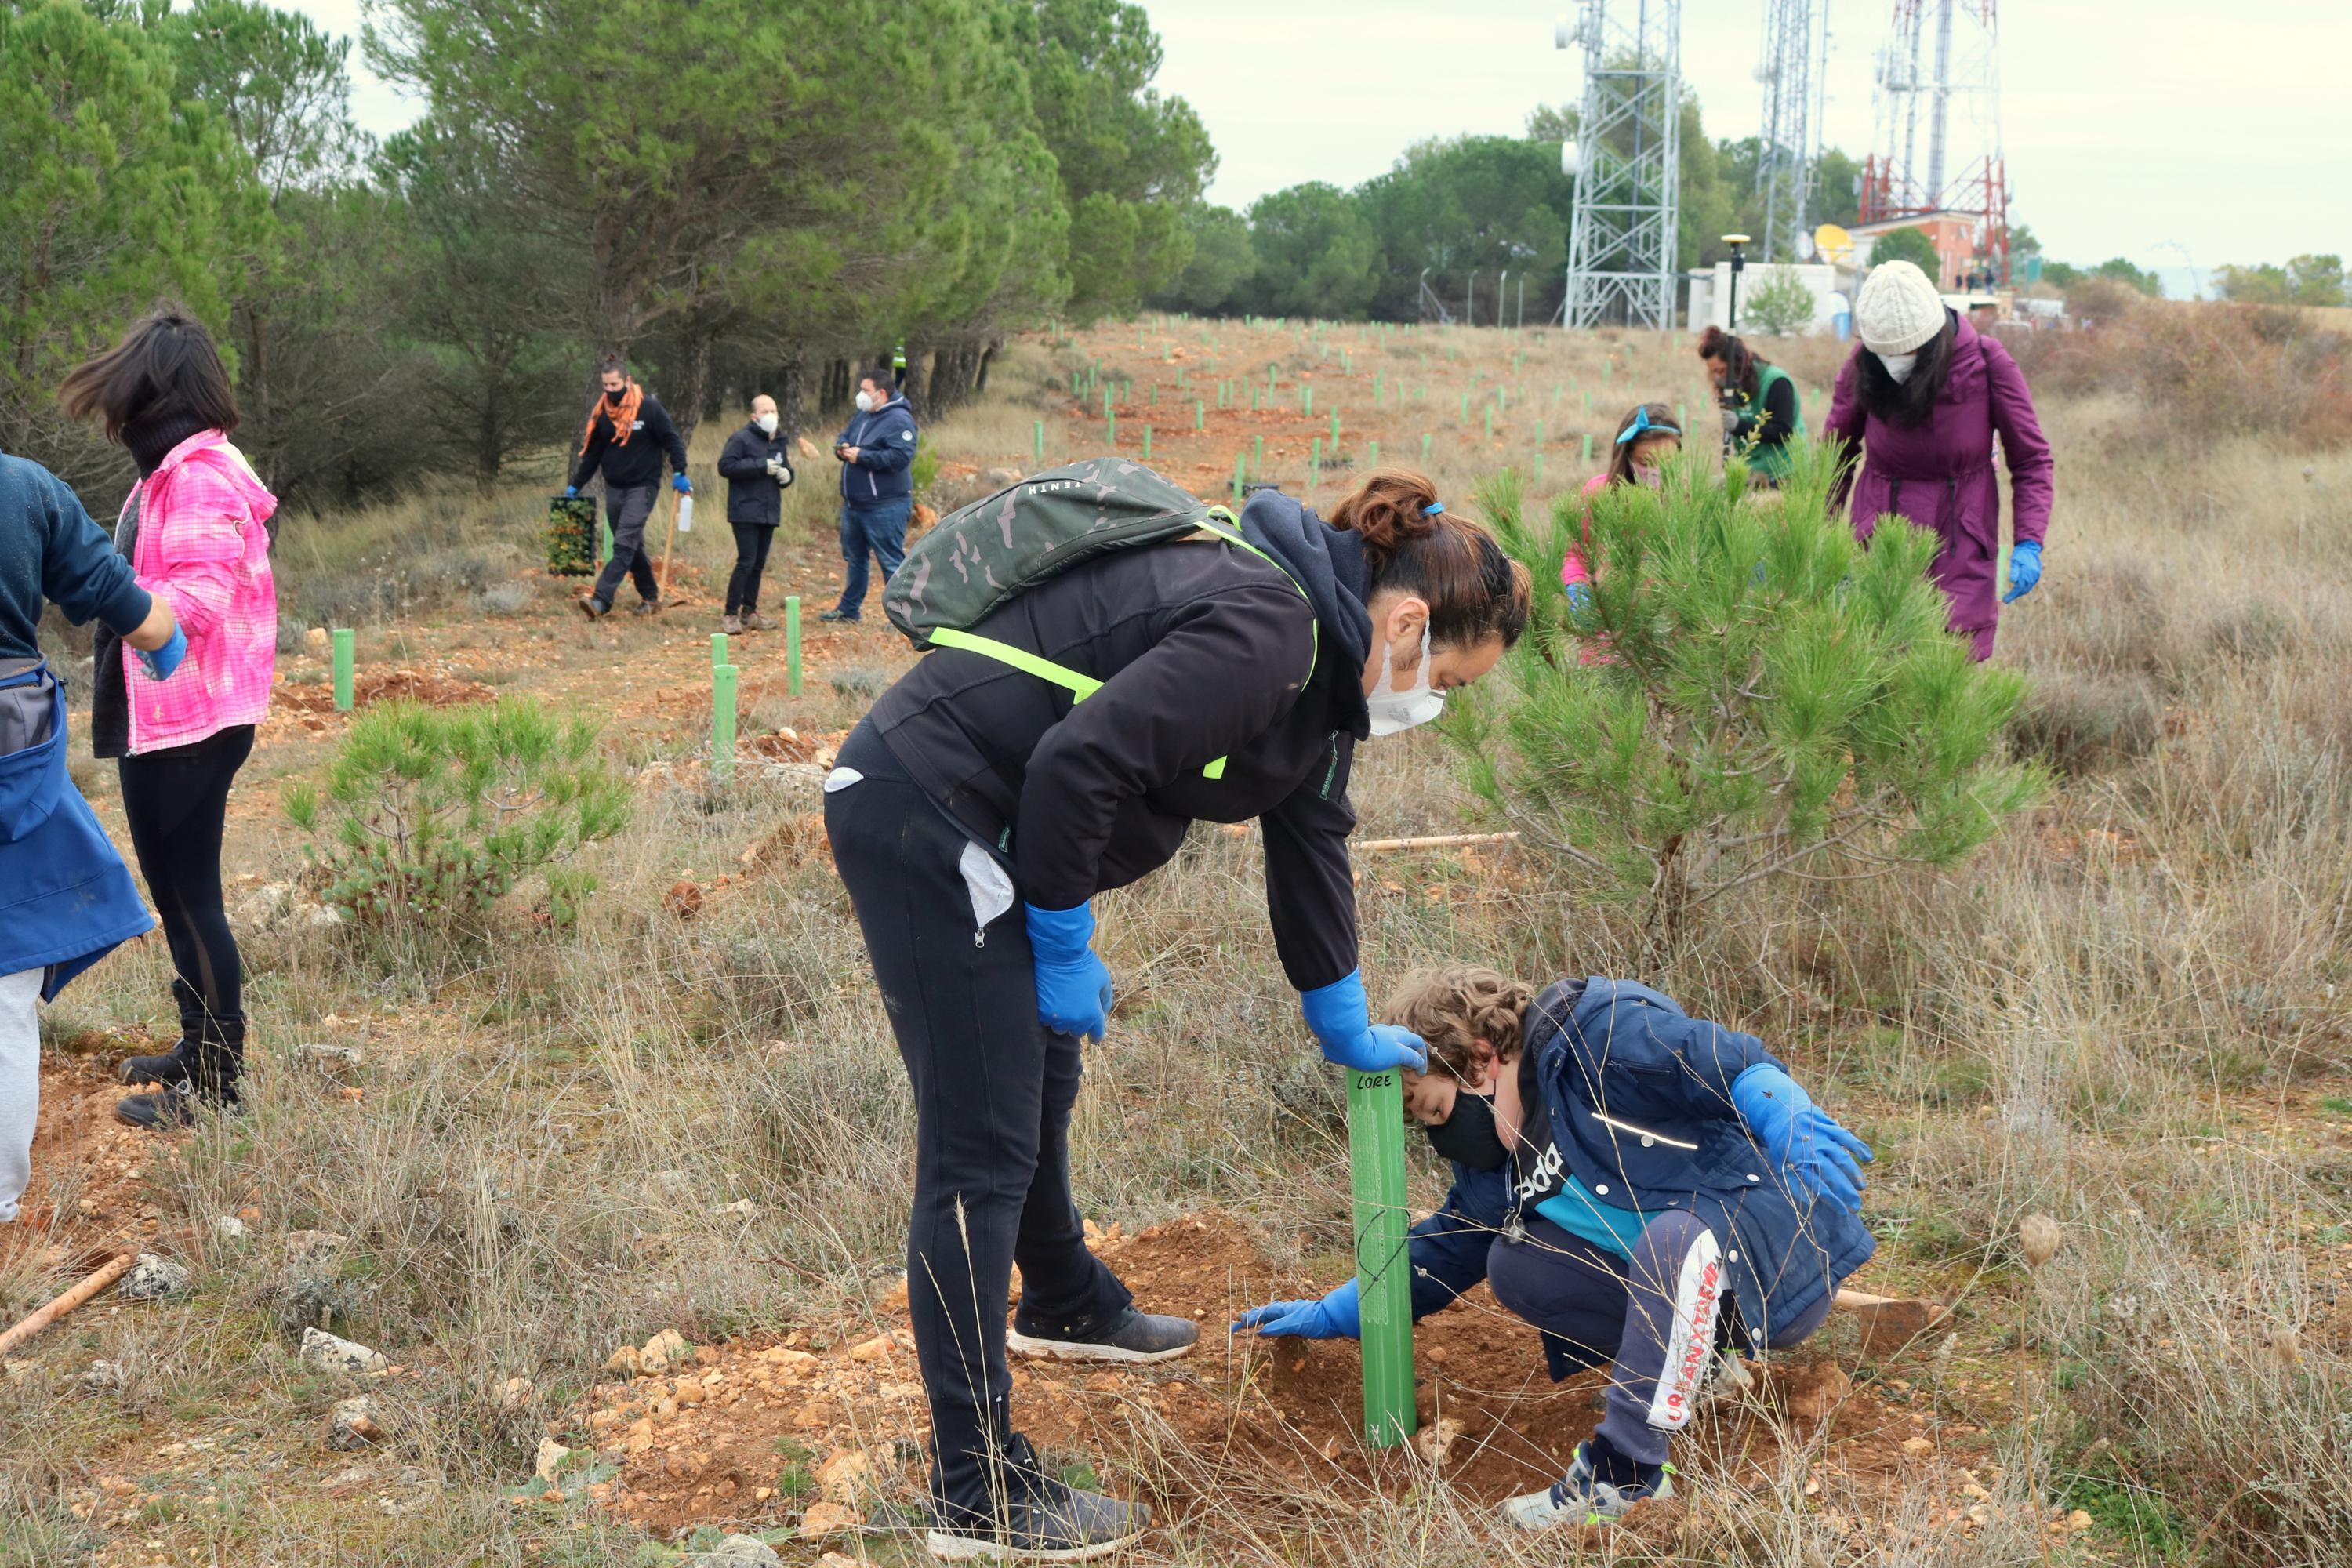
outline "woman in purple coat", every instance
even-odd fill
[[[2042,549],[2053,500],[2053,458],[2021,372],[2006,349],[1946,308],[1933,283],[1914,264],[1895,260],[1872,269],[1854,305],[1854,325],[1861,342],[1839,374],[1825,431],[1862,452],[1859,477],[1849,464],[1840,489],[1852,488],[1854,535],[1866,542],[1883,515],[1897,515],[1937,533],[1942,542],[1930,573],[1950,603],[1949,627],[1970,637],[1979,660],[1991,654],[2000,606],[2030,592],[2040,579]],[[2011,474],[2014,538],[2008,593],[1997,600],[2000,503],[1994,458],[1996,435]]]

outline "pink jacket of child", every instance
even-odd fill
[[[127,643],[121,650],[130,711],[129,751],[134,754],[194,742],[229,727],[259,723],[267,709],[274,675],[277,604],[268,526],[278,502],[224,431],[202,431],[176,446],[133,493],[140,510],[131,565],[141,586],[168,601],[189,644],[186,658],[168,679],[153,682],[130,665],[134,654]]]
[[[1592,499],[1603,491],[1610,482],[1610,474],[1605,470],[1591,477],[1581,488],[1583,531],[1583,551],[1590,551],[1590,521]],[[1564,553],[1561,576],[1563,585],[1571,587],[1587,583],[1591,574],[1582,551],[1572,547]]]

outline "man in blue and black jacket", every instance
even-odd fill
[[[1485,1279],[1504,1306],[1538,1329],[1552,1377],[1612,1364],[1603,1417],[1559,1483],[1503,1505],[1507,1519],[1524,1529],[1614,1520],[1640,1500],[1669,1495],[1668,1439],[1687,1424],[1719,1348],[1748,1355],[1801,1343],[1826,1321],[1838,1284],[1872,1256],[1874,1243],[1857,1215],[1869,1147],[1818,1108],[1755,1037],[1687,1016],[1672,999],[1630,980],[1561,980],[1541,993],[1492,971],[1456,967],[1412,978],[1389,1004],[1388,1020],[1418,1034],[1429,1049],[1430,1072],[1404,1076],[1407,1110],[1454,1164],[1455,1183],[1442,1208],[1409,1233],[1414,1317],[1438,1310]],[[1234,1325],[1267,1335],[1354,1337],[1360,1329],[1354,1280],[1318,1300],[1277,1302],[1254,1310]]]
[[[842,463],[840,543],[846,569],[842,596],[836,607],[819,617],[826,621],[859,621],[868,584],[868,554],[879,564],[885,584],[902,562],[912,504],[911,468],[919,437],[911,407],[894,389],[889,370],[877,369],[862,373],[856,398],[856,412],[835,443],[835,456]]]

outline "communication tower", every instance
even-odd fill
[[[1863,224],[1947,212],[1974,218],[1977,264],[2004,285],[2010,277],[2008,194],[2000,129],[1997,0],[1895,0],[1890,37],[1877,58],[1876,131],[1859,195]]]
[[[1679,29],[1681,0],[1588,0],[1555,27],[1556,47],[1583,50],[1584,84],[1577,141],[1564,154],[1564,166],[1576,177],[1563,318],[1570,329],[1615,324],[1669,331],[1675,319],[1680,116]]]
[[[1756,74],[1763,88],[1763,111],[1758,184],[1764,196],[1759,260],[1801,259],[1805,254],[1821,132],[1821,96],[1825,77],[1827,0],[1764,0],[1762,57]]]

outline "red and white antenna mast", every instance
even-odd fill
[[[1876,129],[1860,194],[1860,220],[1865,224],[1940,213],[1967,216],[1974,220],[1975,267],[2002,285],[2010,280],[2008,194],[2000,126],[1997,0],[1895,0],[1890,37],[1878,55],[1875,87]]]

